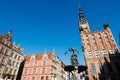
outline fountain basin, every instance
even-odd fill
[[[72,65],[68,65],[64,67],[64,70],[68,72],[71,72],[75,70],[75,67]],[[85,71],[86,71],[87,67],[88,66],[83,65],[79,65],[78,68],[78,73]]]

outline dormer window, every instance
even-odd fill
[[[105,49],[103,49],[102,52],[104,56],[104,57],[108,57],[108,55]]]
[[[109,50],[110,54],[115,54],[114,50],[112,49]]]

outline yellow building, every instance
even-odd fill
[[[104,29],[102,30],[96,31],[92,31],[91,33],[90,28],[90,27],[88,22],[84,15],[84,14],[81,8],[79,10],[79,28],[82,41],[82,46],[85,58],[86,64],[88,68],[87,73],[88,71],[88,74],[89,80],[119,80],[120,78],[120,68],[119,70],[120,63],[120,59],[119,55],[120,55],[118,52],[118,48],[115,41],[111,31],[110,28],[109,24],[105,22],[104,21],[103,27],[104,25]]]

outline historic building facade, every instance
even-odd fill
[[[16,76],[17,76],[20,64],[24,59],[23,54],[22,56],[23,50],[23,49],[18,46],[14,44],[12,44],[12,31],[11,31],[6,34],[0,35],[0,79],[2,80],[3,79],[7,79],[16,80]]]
[[[12,50],[11,51],[12,47],[12,35],[11,37],[12,32],[11,31],[6,34],[4,34],[0,35],[0,77],[1,79],[6,77],[7,76],[6,69],[7,69],[6,65],[7,65],[10,58],[10,54]]]
[[[118,52],[118,48],[111,31],[110,28],[109,24],[105,22],[104,21],[103,27],[104,25],[104,30],[95,31],[91,32],[90,29],[89,24],[86,18],[85,17],[83,12],[81,8],[79,10],[79,28],[81,37],[82,45],[83,50],[86,63],[86,64],[88,68],[87,73],[88,71],[88,74],[89,80],[119,80],[120,78],[120,68],[119,70],[120,64],[120,56],[119,58],[120,54]]]
[[[21,80],[65,80],[66,78],[66,73],[63,68],[63,64],[64,65],[60,59],[58,58],[60,57],[55,56],[55,53],[53,52],[50,52],[42,54],[37,54],[29,55],[25,56],[25,63],[23,69]]]
[[[13,79],[11,80],[18,80],[16,79],[18,74],[18,73],[21,63],[24,61],[23,50],[20,46],[21,45],[16,45],[15,41],[13,44],[12,51],[10,56],[9,65],[7,65],[7,70],[9,74],[13,75]]]

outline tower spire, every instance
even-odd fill
[[[81,7],[79,7],[79,22],[81,23],[85,23],[87,20],[85,17]]]

